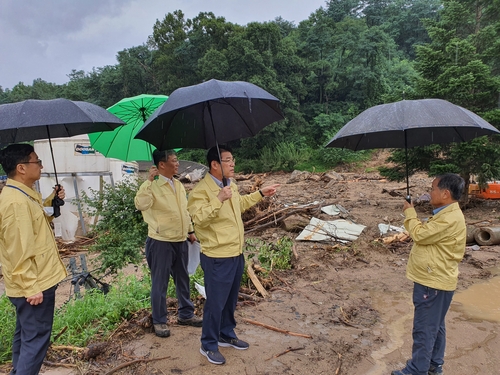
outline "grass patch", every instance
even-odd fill
[[[293,240],[287,236],[283,236],[275,242],[266,242],[257,238],[248,238],[245,242],[245,248],[244,250],[247,255],[247,259],[256,258],[263,268],[270,272],[274,269],[281,270],[286,270],[291,268],[291,263]]]

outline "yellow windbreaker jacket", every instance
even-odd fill
[[[160,177],[152,182],[147,180],[142,184],[139,190],[136,194],[134,202],[137,209],[141,211],[144,219],[148,226],[148,236],[159,241],[174,242],[179,242],[186,241],[189,232],[193,231],[193,227],[187,209],[187,199],[184,187],[180,181],[173,179],[175,188],[175,193],[170,185],[165,179]]]
[[[196,235],[200,242],[201,246],[201,252],[210,257],[217,258],[224,258],[237,256],[242,253],[244,242],[244,233],[243,222],[240,215],[246,210],[262,200],[262,196],[258,191],[253,193],[242,196],[239,194],[237,185],[231,181],[232,198],[221,203],[217,196],[221,188],[218,186],[209,173],[203,178],[190,193],[188,199],[188,211],[190,212],[194,225]]]
[[[67,271],[59,255],[53,231],[49,223],[49,219],[43,209],[41,195],[25,185],[14,180],[7,179],[6,185],[0,194],[0,261],[5,281],[6,294],[10,297],[29,297],[53,287],[67,276]]]
[[[458,265],[464,256],[466,241],[466,229],[465,220],[459,204],[455,202],[446,207],[423,223],[418,219],[415,209],[409,208],[404,211],[406,218],[404,224],[414,242],[408,261],[406,273],[407,278],[422,285],[441,290],[452,291],[456,289],[458,278]]]

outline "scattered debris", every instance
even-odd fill
[[[391,231],[400,233],[405,231],[405,228],[403,227],[397,227],[392,225],[381,223],[377,225],[379,226],[378,227],[381,235],[384,235]]]
[[[353,241],[357,239],[365,227],[364,225],[356,224],[350,221],[342,219],[331,221],[324,221],[314,217],[312,217],[309,224],[299,235],[295,240],[318,241],[336,241],[340,242]]]
[[[337,205],[333,205],[325,206],[321,208],[321,211],[329,215],[334,216],[338,215],[341,213],[345,214],[349,214],[349,213],[345,208],[338,204]]]
[[[471,245],[473,246],[467,246],[466,249],[467,250],[477,251],[480,250],[480,246],[476,245]]]
[[[291,175],[287,182],[287,184],[295,183],[301,181],[308,180],[311,175],[311,173],[307,171],[302,171],[294,170]]]
[[[289,216],[296,214],[304,214],[313,215],[320,212],[321,202],[315,202],[302,205],[293,205],[282,207],[277,207],[273,210],[271,205],[265,213],[258,214],[250,220],[244,221],[245,233],[246,234],[256,230],[260,230],[270,226],[275,226]]]
[[[399,233],[392,236],[384,237],[378,240],[385,244],[390,244],[396,242],[408,242],[410,239],[410,237],[407,232],[401,232],[403,233]]]

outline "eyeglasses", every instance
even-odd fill
[[[231,158],[229,159],[225,159],[221,160],[221,162],[228,163],[235,163],[236,161],[236,159],[235,158]]]
[[[42,166],[42,160],[40,159],[36,160],[38,161],[33,161],[23,162],[19,164],[25,164],[36,163],[40,166]]]

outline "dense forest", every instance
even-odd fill
[[[364,153],[322,147],[338,130],[357,114],[374,105],[406,99],[442,98],[475,112],[500,129],[500,0],[331,0],[297,25],[279,17],[271,22],[237,25],[212,13],[199,13],[194,19],[187,19],[181,10],[169,13],[152,25],[152,34],[143,44],[117,52],[117,64],[97,68],[89,72],[72,70],[67,84],[57,85],[39,78],[30,85],[20,83],[11,89],[0,89],[0,104],[30,99],[50,99],[60,97],[91,102],[106,108],[123,98],[144,93],[169,95],[176,88],[196,84],[209,79],[249,81],[265,89],[280,99],[285,116],[284,120],[267,127],[255,137],[238,141],[234,145],[240,171],[289,170],[293,168],[331,168],[339,163],[363,157]],[[411,173],[422,170],[438,173],[443,170],[458,172],[465,176],[477,175],[480,181],[500,178],[500,137],[483,137],[463,144],[412,149],[410,157]],[[391,159],[397,166],[382,171],[391,178],[402,178],[401,151],[394,150]],[[192,151],[192,158],[201,155]]]

